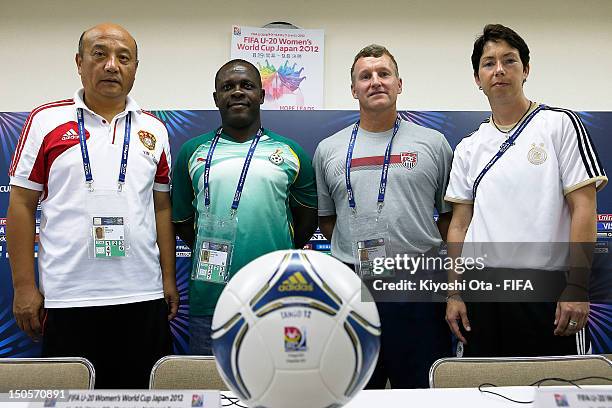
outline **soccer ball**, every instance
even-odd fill
[[[297,408],[338,407],[346,403],[364,387],[373,372],[380,348],[380,322],[375,302],[361,302],[362,290],[360,278],[347,266],[330,256],[319,252],[302,250],[285,250],[271,253],[258,258],[241,269],[225,288],[217,304],[212,323],[212,346],[219,370],[229,388],[243,401],[254,407],[281,408]]]

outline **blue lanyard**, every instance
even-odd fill
[[[539,111],[546,107],[544,105],[540,105],[530,114],[529,114],[516,130],[500,147],[500,149],[487,164],[483,169],[475,180],[472,190],[472,199],[475,200],[476,196],[477,189],[482,179],[485,175],[490,169],[505,153],[514,143],[525,128],[528,124]]]
[[[93,177],[91,169],[90,159],[86,142],[86,136],[84,122],[83,109],[78,107],[77,112],[79,139],[86,184],[88,185],[90,191],[93,191]],[[128,112],[125,122],[124,140],[118,180],[118,190],[121,191],[125,182],[129,149],[131,122],[131,112]]]
[[[386,148],[378,193],[378,212],[380,212],[384,204],[387,182],[388,172],[391,156],[392,143],[399,129],[401,121],[401,119],[398,115],[395,122],[392,136]],[[349,204],[349,207],[355,212],[356,202],[355,204],[354,194],[351,183],[350,174],[351,164],[354,148],[359,127],[360,121],[357,121],[353,128],[347,152],[345,167],[345,179]]]
[[[232,217],[236,213],[240,200],[246,178],[255,150],[260,139],[265,129],[260,128],[252,141],[246,157],[238,183],[231,208]],[[210,193],[209,178],[212,159],[214,151],[223,131],[221,126],[217,131],[212,141],[208,151],[205,165],[204,178],[204,187],[205,205],[208,212],[210,204]]]

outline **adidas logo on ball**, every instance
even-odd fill
[[[279,285],[278,290],[282,292],[293,291],[314,291],[312,284],[309,284],[304,277],[300,272],[296,272],[287,279],[285,280]]]

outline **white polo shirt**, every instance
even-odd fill
[[[33,110],[26,121],[9,170],[10,184],[41,192],[41,216],[38,260],[40,289],[45,298],[45,308],[56,308],[110,305],[152,300],[163,297],[163,293],[152,191],[169,191],[171,158],[167,131],[164,124],[151,114],[140,109],[134,101],[128,97],[125,111],[117,115],[110,123],[87,108],[83,101],[83,89],[75,93],[74,98],[43,105]],[[123,146],[125,123],[128,112],[132,112],[130,139],[126,178],[123,191],[126,195],[131,251],[128,257],[117,260],[91,260],[87,254],[92,222],[86,209],[86,185],[79,142],[76,110],[83,108],[88,149],[95,189],[116,189]]]
[[[476,131],[461,141],[455,151],[449,183],[444,200],[452,202],[473,204],[473,215],[464,242],[501,242],[512,243],[569,242],[571,218],[565,195],[583,186],[594,183],[598,191],[607,184],[607,178],[587,131],[576,113],[563,109],[546,107],[535,115],[515,142],[484,176],[477,190],[475,202],[472,195],[474,182],[485,166],[498,151],[509,135],[500,131],[487,119]],[[516,266],[521,256],[521,251],[515,254],[506,254],[507,265],[496,264],[491,266]],[[529,263],[523,267],[535,266]]]

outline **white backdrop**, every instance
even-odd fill
[[[123,24],[138,40],[141,61],[133,94],[143,107],[159,109],[213,109],[212,93],[214,72],[229,58],[231,24],[260,26],[272,21],[288,21],[303,28],[321,28],[326,30],[325,59],[325,105],[327,109],[356,109],[357,105],[349,93],[349,70],[354,55],[362,46],[375,42],[386,45],[396,56],[404,83],[404,94],[399,97],[399,108],[414,110],[488,110],[487,102],[474,85],[469,58],[473,41],[485,23],[499,22],[516,29],[526,40],[532,51],[532,71],[526,87],[527,95],[532,99],[577,110],[612,111],[612,4],[610,0],[567,1],[563,0],[398,0],[376,1],[354,0],[231,0],[131,0],[127,1],[53,0],[0,0],[0,111],[27,111],[46,101],[67,98],[80,85],[74,63],[78,37],[84,29],[104,20]]]

